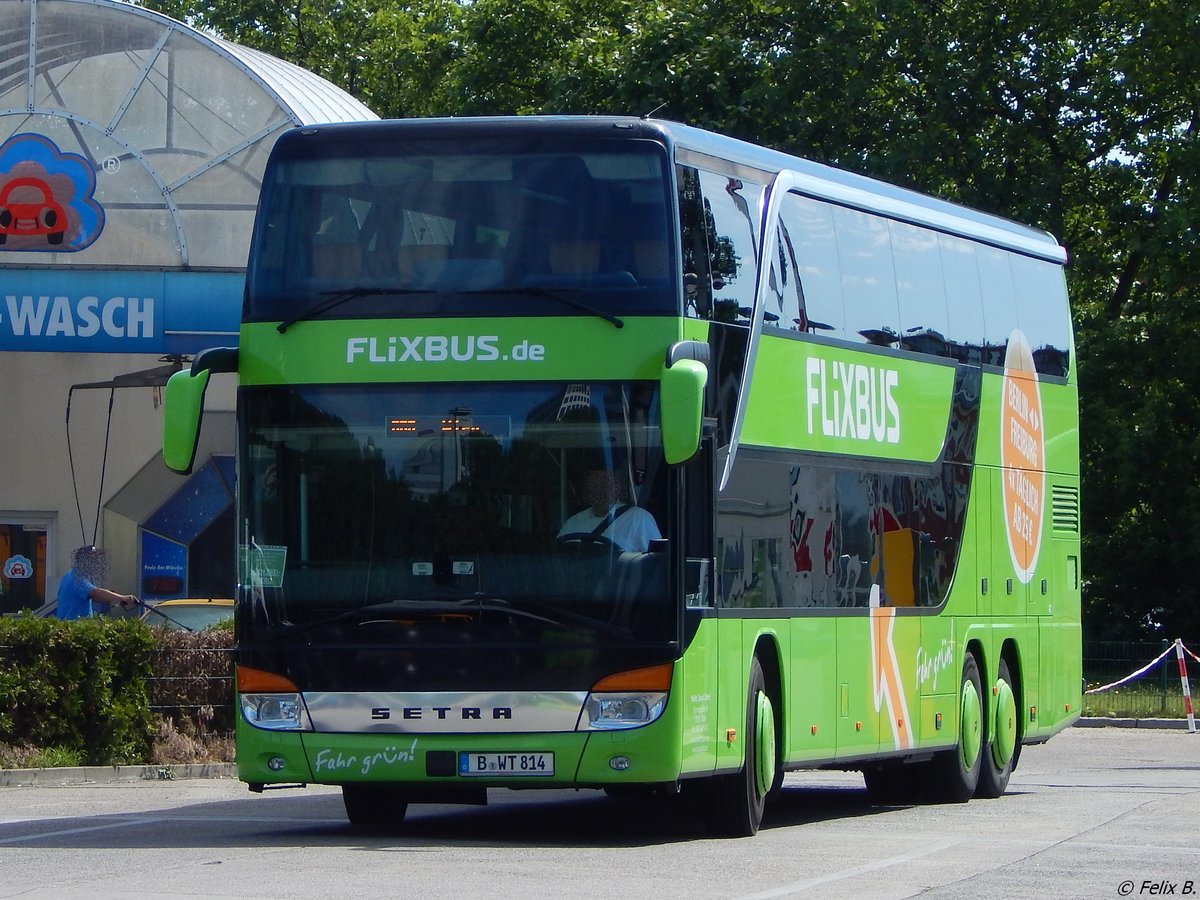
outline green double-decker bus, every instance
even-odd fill
[[[208,376],[236,371],[238,387],[237,767],[251,789],[306,782],[341,786],[350,821],[367,827],[400,823],[410,802],[484,802],[489,788],[580,787],[620,794],[693,792],[719,834],[752,835],[788,770],[860,769],[872,795],[955,801],[1003,794],[1023,745],[1044,741],[1079,716],[1081,683],[1077,387],[1062,249],[1052,237],[1021,225],[692,127],[633,118],[554,117],[399,121],[298,128],[278,140],[266,171],[250,258],[239,347],[203,353],[168,385],[164,457],[174,470],[191,468]]]

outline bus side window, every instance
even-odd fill
[[[728,175],[700,171],[700,178],[708,243],[713,305],[712,319],[725,323],[747,325],[751,314],[757,277],[758,205],[762,187]]]
[[[1070,324],[1068,304],[1064,300],[1066,289],[1062,267],[1052,263],[1012,254],[1010,261],[1012,271],[1019,324],[1031,347],[1037,371],[1042,374],[1065,377],[1069,370]]]
[[[961,363],[980,365],[984,362],[985,332],[982,293],[976,257],[976,245],[968,240],[939,233],[938,239],[947,303],[948,322],[946,335],[950,356]]]
[[[786,230],[786,249],[789,263],[794,266],[799,308],[794,327],[803,332],[838,338],[845,338],[841,269],[839,264],[832,209],[829,204],[795,194],[788,194],[783,204],[781,224]],[[786,320],[780,323],[782,327],[790,327]]]
[[[771,290],[765,311],[765,325],[786,330],[807,331],[804,290],[799,271],[799,263],[794,243],[782,216],[779,222],[778,240],[775,253],[772,259]]]
[[[1006,251],[980,244],[975,250],[979,271],[985,329],[983,353],[984,365],[1004,366],[1009,336],[1018,323],[1010,256]]]
[[[889,225],[898,299],[900,308],[902,333],[901,346],[907,350],[946,357],[951,356],[948,338],[950,334],[948,308],[938,235],[931,230],[892,220]]]
[[[685,293],[685,313],[688,317],[708,319],[712,314],[712,284],[709,269],[710,254],[709,249],[710,220],[706,215],[700,188],[699,174],[696,169],[684,166],[677,166],[677,175],[680,222],[680,232],[682,241],[683,281]]]
[[[877,346],[898,347],[900,342],[900,318],[890,234],[887,220],[864,212],[843,207],[834,207],[833,215],[838,247],[846,321],[846,339]]]

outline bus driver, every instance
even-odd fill
[[[602,538],[624,551],[646,553],[652,540],[661,540],[661,534],[653,515],[643,508],[622,503],[622,483],[618,473],[603,469],[589,471],[585,477],[582,493],[583,499],[589,503],[587,507],[569,518],[559,531],[558,539],[564,541]]]

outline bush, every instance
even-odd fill
[[[154,637],[144,624],[131,620],[97,618],[68,621],[25,615],[0,619],[0,744],[53,748],[60,756],[95,765],[132,763],[144,760],[150,749],[154,723],[149,707],[148,690]]]
[[[40,748],[26,744],[15,747],[0,743],[0,769],[39,768],[72,767],[80,765],[82,761],[75,751],[58,748]]]

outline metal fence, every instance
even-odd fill
[[[1086,690],[1121,681],[1151,663],[1167,651],[1166,656],[1142,675],[1130,681],[1100,693],[1084,695],[1084,715],[1153,716],[1178,716],[1183,714],[1183,698],[1180,671],[1172,641],[1087,641],[1083,642],[1083,671]],[[1185,660],[1190,683],[1195,686],[1200,680],[1200,664],[1185,652]],[[1200,652],[1200,641],[1184,639],[1184,646],[1194,652]]]
[[[233,731],[233,673],[232,650],[228,648],[163,648],[154,651],[152,663],[153,676],[149,680],[150,711],[172,721],[178,729],[196,735],[227,734]]]

